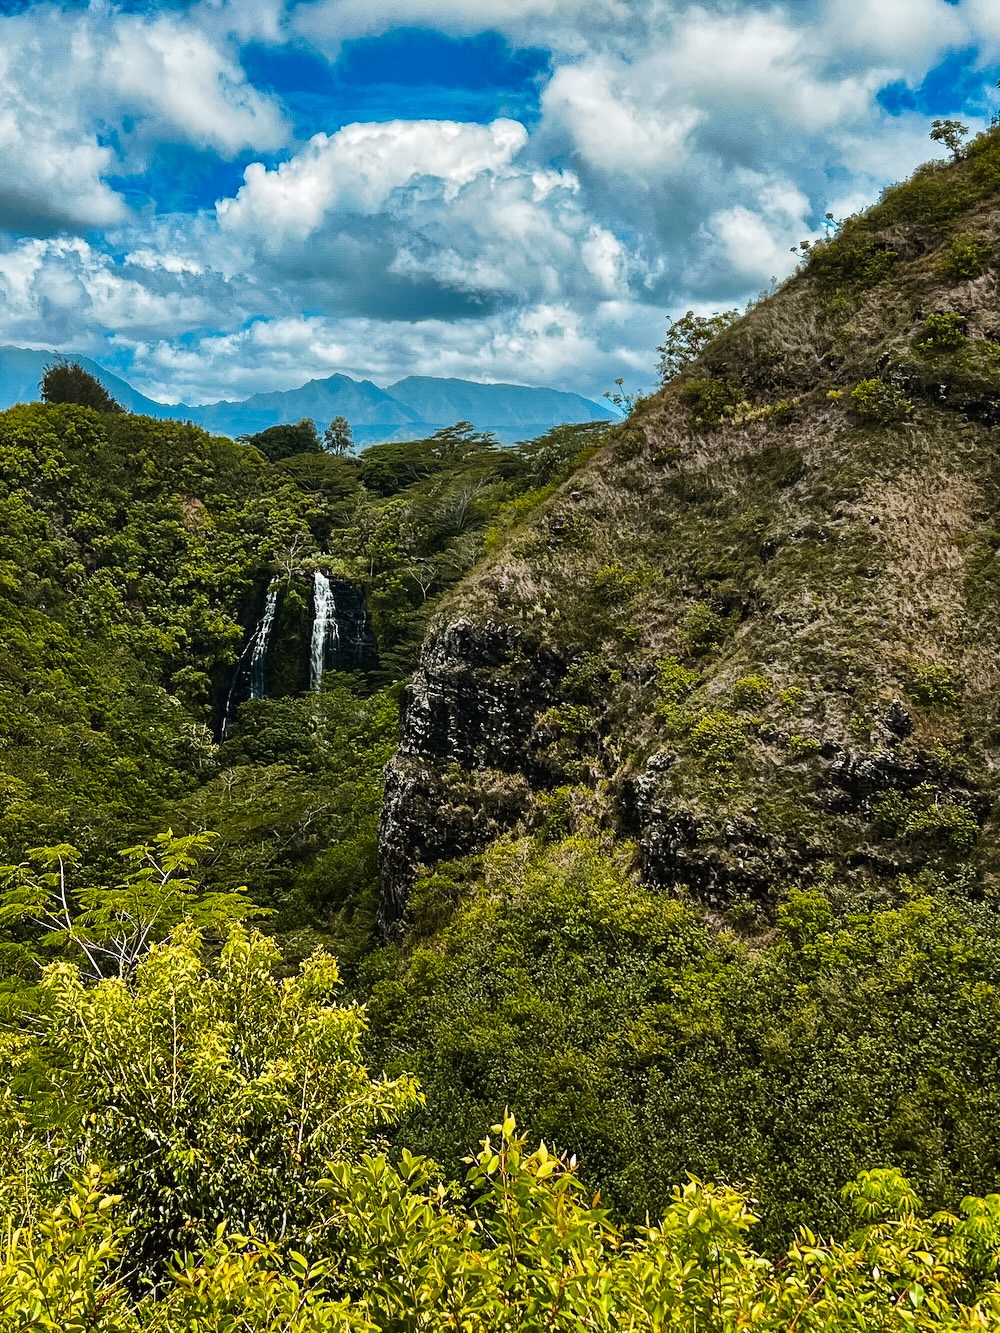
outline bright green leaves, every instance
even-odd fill
[[[84,958],[86,971],[92,979],[129,972],[155,943],[164,939],[183,920],[200,929],[223,930],[232,922],[265,914],[247,898],[245,886],[230,892],[205,892],[189,874],[197,869],[215,835],[206,832],[177,838],[170,830],[147,843],[122,851],[127,873],[111,885],[80,883],[81,852],[67,844],[31,849],[28,862],[15,866],[0,866],[0,926],[27,925],[37,931],[47,946]]]
[[[281,957],[272,942],[235,926],[214,963],[197,931],[186,925],[148,953],[132,974],[84,986],[79,970],[62,962],[43,973],[33,1041],[10,1047],[16,1098],[4,1127],[5,1135],[40,1136],[56,1179],[75,1161],[99,1161],[112,1171],[145,1263],[163,1261],[178,1244],[207,1243],[220,1222],[274,1236],[306,1236],[320,1222],[312,1183],[327,1162],[355,1156],[384,1125],[419,1100],[413,1080],[372,1080],[360,1058],[364,1016],[358,1008],[330,1003],[340,977],[332,957],[315,954],[296,975],[279,982],[273,975]]]

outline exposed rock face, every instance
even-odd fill
[[[715,910],[753,898],[770,909],[791,887],[835,882],[850,891],[893,893],[922,869],[996,889],[1000,880],[996,773],[1000,772],[1000,482],[994,425],[1000,418],[996,178],[974,154],[954,168],[969,206],[960,224],[936,214],[940,176],[924,173],[813,252],[795,276],[715,339],[658,394],[642,401],[570,479],[498,533],[483,562],[451,593],[452,623],[432,634],[410,695],[400,752],[391,770],[382,827],[385,925],[398,921],[417,866],[477,849],[512,825],[547,833],[625,834],[647,884],[695,893]]]
[[[372,669],[377,663],[378,655],[376,642],[363,594],[354,585],[343,580],[333,580],[331,587],[337,633],[327,652],[326,670],[361,671]]]
[[[380,918],[383,929],[391,930],[401,917],[418,866],[474,852],[515,824],[530,800],[530,779],[545,781],[531,761],[531,738],[538,715],[551,705],[555,686],[564,671],[562,661],[525,640],[516,628],[491,621],[478,625],[458,619],[430,636],[406,696],[399,752],[388,768],[379,839],[382,886]]]
[[[641,775],[628,784],[624,794],[623,824],[637,840],[642,879],[652,887],[671,891],[680,885],[696,893],[709,907],[724,908],[735,898],[760,900],[766,898],[777,880],[787,879],[816,856],[815,848],[799,847],[768,835],[750,818],[729,818],[713,828],[699,820],[692,811],[679,804],[664,779],[678,759],[676,755],[659,752],[650,757]]]

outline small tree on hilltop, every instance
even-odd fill
[[[123,413],[126,409],[114,399],[101,382],[87,371],[77,362],[58,360],[45,366],[39,386],[42,401],[53,404],[73,404],[92,408],[103,413]]]
[[[963,140],[968,133],[968,126],[957,120],[951,119],[935,119],[932,123],[932,127],[929,137],[934,141],[943,144],[952,154],[953,160],[957,160],[961,156]]]
[[[696,315],[692,309],[678,319],[668,319],[667,333],[663,344],[656,348],[659,354],[658,371],[661,384],[665,384],[696,358],[709,343],[739,318],[739,310],[734,309],[726,311],[720,311],[708,316]]]
[[[352,452],[354,445],[351,427],[347,419],[343,416],[336,416],[325,430],[323,439],[325,449],[329,452],[339,456],[343,456]]]

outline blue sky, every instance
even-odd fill
[[[196,402],[292,385],[341,371],[385,383],[411,372],[552,385],[597,396],[620,375],[634,388],[649,386],[666,315],[738,304],[790,270],[794,243],[820,232],[826,211],[842,216],[876,198],[880,188],[941,151],[926,137],[934,116],[959,116],[978,131],[1000,104],[1000,7],[995,0],[790,0],[785,5],[721,0],[288,0],[182,0],[169,4],[0,0],[0,342],[88,353],[155,397]]]

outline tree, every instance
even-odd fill
[[[50,945],[85,958],[84,972],[91,980],[130,973],[155,942],[162,940],[183,920],[193,921],[198,927],[216,930],[228,927],[231,922],[265,914],[248,899],[244,885],[231,892],[204,892],[191,876],[216,835],[205,833],[177,837],[170,831],[156,836],[152,842],[125,849],[121,854],[128,870],[113,887],[78,882],[81,853],[69,844],[30,849],[30,861],[16,866],[0,866],[0,928],[17,924],[33,926]]]
[[[327,451],[339,456],[351,453],[354,447],[354,443],[350,424],[344,416],[337,416],[331,422],[324,432],[324,446]]]
[[[77,362],[70,362],[60,359],[45,366],[39,386],[42,401],[53,404],[72,404],[89,407],[103,413],[123,413],[126,409],[114,399],[97,378],[90,374]]]
[[[254,434],[239,437],[240,441],[255,448],[269,461],[276,462],[301,454],[323,452],[323,446],[314,421],[309,418],[303,418],[298,423],[274,425]]]
[[[273,941],[235,925],[216,959],[193,927],[183,924],[166,943],[154,947],[132,974],[87,985],[79,969],[67,963],[52,964],[43,975],[31,1024],[33,1036],[0,1038],[0,1055],[11,1074],[5,1095],[0,1095],[0,1165],[30,1159],[43,1181],[62,1182],[83,1163],[99,1163],[111,1172],[132,1234],[127,1244],[133,1261],[152,1276],[175,1249],[209,1245],[220,1224],[301,1245],[324,1209],[315,1181],[330,1165],[353,1160],[377,1144],[377,1132],[420,1100],[412,1078],[372,1079],[361,1058],[365,1020],[358,1006],[331,1003],[341,978],[334,958],[317,950],[291,978],[275,976],[282,955]]]
[[[118,1199],[110,1195],[99,1170],[91,1168],[61,1202],[13,1230],[0,1261],[0,1313],[8,1330],[87,1330],[94,1333],[374,1333],[378,1330],[550,1333],[857,1333],[984,1333],[1000,1319],[1000,1291],[995,1276],[1000,1249],[1000,1196],[964,1199],[960,1216],[924,1216],[909,1182],[892,1168],[863,1172],[842,1193],[856,1224],[846,1241],[818,1236],[803,1226],[784,1255],[768,1258],[753,1247],[749,1235],[756,1221],[745,1193],[692,1180],[674,1189],[661,1219],[625,1234],[583,1190],[573,1163],[541,1146],[531,1152],[508,1115],[471,1159],[465,1189],[442,1182],[434,1163],[402,1151],[397,1165],[382,1154],[335,1162],[315,1193],[328,1192],[328,1225],[303,1253],[269,1237],[234,1234],[223,1226],[206,1249],[177,1256],[153,1292],[130,1298]]]
[[[676,376],[683,368],[696,359],[707,345],[739,318],[739,310],[733,309],[706,316],[696,315],[692,309],[678,319],[669,319],[666,337],[663,343],[656,348],[659,354],[658,371],[661,384],[665,384]]]
[[[943,144],[951,153],[954,161],[960,157],[962,149],[962,141],[968,133],[968,126],[955,119],[935,119],[932,123],[932,127],[929,137],[934,141]]]

